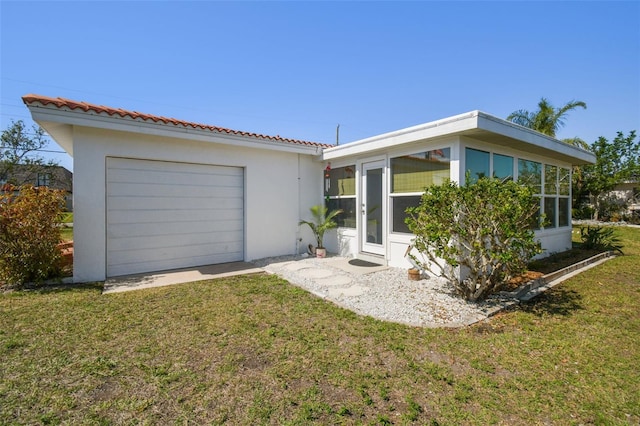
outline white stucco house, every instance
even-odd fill
[[[338,229],[324,239],[328,251],[398,267],[408,266],[403,256],[412,237],[404,223],[405,208],[418,203],[423,187],[449,179],[462,183],[468,170],[473,178],[486,175],[523,180],[537,189],[541,208],[550,223],[535,232],[547,252],[563,251],[571,246],[571,166],[595,162],[591,153],[479,111],[475,111],[337,146],[250,133],[59,98],[28,94],[22,98],[34,118],[74,159],[74,282],[101,281],[108,277],[235,261],[249,261],[265,257],[304,252],[313,239],[307,228],[298,226],[300,219],[309,219],[309,207],[326,202],[331,208],[343,208]]]

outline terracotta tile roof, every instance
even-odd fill
[[[170,118],[120,109],[78,101],[71,100],[59,97],[55,98],[34,94],[29,94],[22,97],[23,102],[28,105],[39,104],[46,106],[51,104],[60,109],[67,108],[70,110],[81,110],[85,112],[93,112],[97,114],[105,114],[111,116],[118,116],[123,118],[138,119],[145,121],[151,121],[157,123],[170,124],[181,127],[208,130],[217,133],[222,133],[256,138],[267,140],[310,146],[315,146],[324,148],[334,146],[332,145],[301,140],[279,137],[281,136],[270,136],[256,133],[240,131],[214,126],[196,123]]]

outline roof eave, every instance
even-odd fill
[[[186,127],[169,123],[156,122],[98,113],[32,102],[26,104],[34,120],[48,132],[69,154],[73,156],[72,131],[73,126],[78,126],[176,138],[213,143],[232,144],[236,146],[251,147],[272,150],[313,155],[319,154],[322,149],[322,145],[306,145],[253,136],[233,134],[198,128]]]
[[[591,164],[595,162],[595,155],[590,152],[566,143],[483,112],[477,110],[435,121],[364,139],[343,145],[323,150],[323,159],[327,160],[378,152],[402,145],[429,141],[444,137],[468,136],[489,143],[504,146],[538,155],[547,156],[575,165]]]

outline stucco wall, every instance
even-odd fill
[[[106,272],[105,177],[106,157],[120,157],[241,167],[245,169],[245,261],[263,257],[294,253],[300,233],[298,222],[310,205],[321,203],[322,196],[318,178],[322,172],[322,165],[309,155],[261,149],[229,146],[221,144],[122,132],[76,127],[73,132],[74,172],[74,282],[104,281]]]

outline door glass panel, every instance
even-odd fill
[[[366,243],[383,244],[382,223],[382,196],[383,172],[382,168],[376,168],[367,170],[366,183],[366,227],[367,233],[366,238]]]

